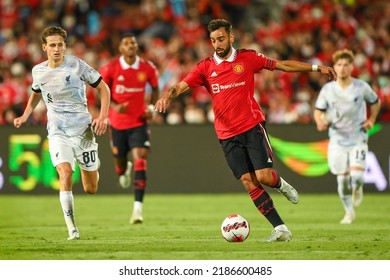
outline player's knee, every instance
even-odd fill
[[[93,183],[89,182],[84,184],[84,191],[89,194],[93,194],[97,193],[98,187],[97,181],[96,183]]]
[[[362,185],[364,181],[364,170],[352,170],[350,171],[351,183],[354,185]]]
[[[260,183],[267,186],[272,187],[274,187],[280,184],[280,177],[279,175],[274,169],[270,168],[266,168],[264,169],[263,169],[256,171],[257,178]]]
[[[253,189],[257,187],[254,183],[250,174],[248,173],[249,174],[245,174],[240,177],[240,180],[242,184],[243,184],[247,191],[251,191]]]

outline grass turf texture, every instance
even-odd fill
[[[388,194],[365,194],[363,204],[356,210],[357,218],[352,225],[339,225],[344,213],[337,194],[301,194],[299,205],[293,205],[278,193],[272,193],[276,207],[293,234],[293,240],[289,242],[265,243],[261,242],[271,233],[272,227],[257,211],[250,199],[244,192],[236,194],[204,194],[172,195],[148,194],[145,199],[143,224],[132,225],[128,223],[132,208],[132,195],[75,195],[76,219],[82,239],[73,241],[66,241],[68,236],[59,201],[58,196],[20,196],[4,195],[0,196],[0,259],[5,260],[182,260],[326,260],[390,260],[390,206]],[[251,226],[251,233],[244,243],[229,243],[224,240],[220,231],[220,225],[224,218],[233,213],[239,213],[247,219]]]

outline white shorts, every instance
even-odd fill
[[[328,160],[329,168],[332,173],[336,175],[348,173],[351,167],[359,167],[365,170],[366,166],[366,159],[368,152],[368,147],[367,143],[361,143],[356,145],[346,147],[337,145],[333,145],[329,144],[328,151]]]
[[[77,163],[81,169],[89,171],[94,171],[99,168],[98,147],[92,130],[89,125],[83,134],[84,135],[70,137],[66,136],[59,135],[49,136],[49,150],[51,157],[52,162],[54,166],[56,166],[61,163],[66,162],[70,163],[73,171],[75,170],[75,163]]]

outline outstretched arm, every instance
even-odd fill
[[[41,93],[32,92],[32,93],[29,98],[27,105],[22,116],[19,117],[14,119],[14,126],[17,128],[19,128],[22,124],[26,122],[28,118],[31,114],[39,102],[42,98],[42,97]]]
[[[189,87],[187,83],[183,81],[182,81],[168,89],[167,91],[163,93],[160,99],[156,102],[155,106],[155,110],[161,113],[165,113],[167,108],[168,108],[170,101],[171,100],[175,98],[179,95],[183,93],[187,90],[189,89]]]
[[[325,74],[329,76],[329,80],[336,80],[337,78],[336,74],[333,68],[328,66],[316,65],[314,65],[298,61],[292,60],[283,60],[281,61],[277,60],[276,63],[275,69],[280,70],[286,72],[321,72],[321,74]]]

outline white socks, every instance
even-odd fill
[[[60,201],[64,215],[65,221],[69,232],[72,228],[76,227],[74,213],[74,200],[73,196],[72,191],[61,191],[59,192],[60,196]]]
[[[350,186],[350,176],[348,175],[337,175],[338,191],[339,196],[346,212],[347,213],[353,212],[354,211],[352,203],[352,196]]]
[[[143,203],[139,201],[134,201],[133,212],[143,213],[142,212]]]

